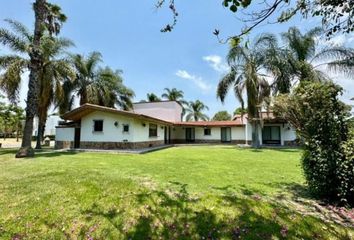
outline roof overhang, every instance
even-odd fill
[[[188,127],[226,127],[237,126],[241,127],[245,125],[245,124],[242,123],[237,121],[199,121],[195,122],[178,122],[174,123],[175,126]]]
[[[91,113],[98,111],[115,114],[123,116],[131,117],[137,119],[139,119],[145,121],[149,121],[162,124],[169,125],[173,125],[173,123],[145,115],[132,112],[128,111],[120,110],[113,108],[105,107],[97,105],[91,104],[85,104],[77,108],[62,115],[61,118],[65,120],[76,121],[80,121],[82,117],[83,117]]]

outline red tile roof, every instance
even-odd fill
[[[228,126],[242,126],[246,123],[243,123],[239,120],[235,120],[237,121],[209,121],[185,122],[175,122],[174,125],[179,126],[193,126],[208,127],[221,126],[219,127]]]

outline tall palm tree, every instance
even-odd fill
[[[320,28],[314,28],[303,35],[298,28],[292,27],[286,32],[281,34],[285,47],[280,48],[277,39],[274,35],[270,34],[262,35],[263,43],[267,43],[268,49],[266,50],[267,54],[266,61],[264,67],[273,74],[274,78],[273,89],[275,92],[286,93],[290,92],[291,86],[297,81],[326,81],[330,79],[326,73],[321,70],[321,67],[326,69],[326,72],[332,72],[345,74],[348,77],[353,77],[354,69],[354,50],[352,49],[340,46],[330,46],[322,47],[316,40],[322,32]]]
[[[69,39],[52,37],[45,33],[42,37],[40,49],[41,53],[41,59],[42,63],[39,69],[38,76],[37,90],[38,90],[36,115],[38,116],[39,120],[37,143],[36,148],[40,148],[41,139],[44,126],[47,119],[47,112],[50,106],[61,97],[62,89],[62,82],[66,79],[72,77],[72,73],[70,65],[63,55],[65,49],[73,45]],[[11,102],[16,102],[18,97],[18,93],[20,89],[21,81],[21,74],[30,69],[30,58],[25,56],[30,54],[33,36],[33,35],[24,25],[16,21],[10,20],[6,20],[14,31],[12,36],[21,39],[22,49],[18,49],[18,55],[6,55],[0,57],[0,68],[4,70],[3,74],[0,75],[0,88],[6,92]]]
[[[202,112],[205,110],[209,110],[209,109],[205,104],[198,100],[194,101],[196,102],[191,101],[188,103],[188,107],[186,110],[187,115],[186,116],[186,120],[189,121],[201,121],[199,120],[205,121],[209,120],[209,117],[205,114]]]
[[[41,145],[43,138],[44,131],[48,115],[49,108],[53,105],[58,105],[64,97],[64,92],[63,85],[65,81],[71,81],[75,76],[70,63],[64,54],[64,51],[69,47],[74,45],[70,40],[62,38],[54,39],[56,38],[47,38],[42,41],[42,52],[44,59],[42,67],[39,76],[40,77],[39,84],[38,111],[38,125],[36,149],[41,149]]]
[[[36,0],[33,4],[35,19],[33,38],[31,40],[31,48],[28,50],[30,61],[28,65],[30,70],[28,88],[26,103],[26,116],[24,130],[21,147],[15,157],[23,157],[34,156],[34,152],[31,146],[31,140],[33,128],[33,119],[38,108],[38,102],[37,95],[38,97],[39,74],[42,63],[42,56],[40,48],[43,35],[47,32],[51,35],[59,33],[62,25],[66,20],[66,16],[61,11],[60,7],[56,5],[48,3],[46,0]],[[27,46],[24,42],[25,39],[16,37],[16,34],[5,29],[0,29],[0,42],[11,49],[15,53],[22,53],[27,50]],[[12,65],[10,74],[16,77],[18,77],[23,69],[21,61],[16,56],[12,56],[12,61],[15,58],[20,65]],[[11,24],[16,32],[20,32],[24,30],[15,24]]]
[[[157,102],[162,100],[158,97],[158,96],[153,93],[148,93],[147,96],[147,101],[150,102]]]
[[[99,67],[99,63],[102,62],[102,57],[100,53],[96,52],[92,52],[86,57],[82,55],[78,54],[71,56],[71,61],[75,71],[75,76],[74,81],[67,81],[64,85],[64,100],[59,105],[59,112],[62,113],[71,110],[73,100],[75,96],[79,97],[79,101],[80,105],[87,103],[95,104],[110,107],[115,107],[115,105],[125,110],[131,109],[132,105],[132,99],[134,96],[134,92],[123,84],[123,80],[121,74],[122,72],[118,70],[114,72],[110,67],[102,68]]]
[[[244,109],[244,93],[247,98],[247,109],[248,117],[252,125],[252,147],[260,147],[259,137],[260,123],[260,113],[263,105],[268,103],[268,98],[270,95],[270,87],[262,71],[266,56],[265,46],[263,42],[256,39],[254,43],[249,47],[247,43],[243,46],[239,45],[231,46],[227,58],[231,71],[220,80],[217,89],[217,96],[223,103],[228,92],[232,88],[237,98],[241,104],[242,109]]]

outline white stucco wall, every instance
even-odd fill
[[[181,121],[182,108],[177,102],[171,101],[168,101],[164,102],[157,102],[135,103],[133,107],[135,113],[143,114],[149,116],[157,118],[163,120],[167,121],[176,122]]]
[[[292,128],[290,124],[271,124],[267,123],[269,124],[264,124],[264,126],[278,126],[280,127],[281,139],[281,145],[284,145],[284,141],[294,141],[296,138],[296,132],[293,127]],[[252,139],[252,127],[248,122],[247,124],[248,140],[251,141]],[[259,140],[262,145],[262,130],[260,127],[259,132]]]
[[[154,123],[152,123],[157,125],[157,137],[149,137],[149,125],[151,122],[135,120],[134,129],[134,134],[133,138],[135,142],[152,141],[157,141],[164,140],[164,128],[165,126],[160,124]],[[143,124],[144,122],[145,126],[144,128]]]
[[[194,127],[195,129],[195,139],[198,140],[221,140],[221,127],[211,127],[211,135],[204,135],[204,127]],[[244,140],[245,138],[245,128],[243,127],[238,127],[234,126],[232,127],[231,128],[231,139],[234,140]],[[176,129],[171,131],[171,139],[175,139],[184,140],[186,136],[185,135],[185,127],[175,127],[173,128]]]
[[[75,128],[56,128],[55,139],[57,141],[74,141]]]
[[[138,142],[151,141],[164,140],[164,129],[161,129],[161,125],[163,128],[164,126],[158,123],[158,137],[149,137],[149,121],[142,121],[137,119],[116,114],[97,111],[87,115],[81,119],[81,141],[94,142]],[[93,129],[94,120],[103,120],[103,132],[94,132]],[[123,132],[123,125],[129,124],[129,133]],[[118,127],[115,126],[115,122],[118,122]],[[143,125],[144,122],[145,128]]]

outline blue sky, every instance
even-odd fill
[[[172,33],[161,33],[160,29],[171,20],[171,15],[167,8],[162,9],[157,11],[154,6],[156,0],[130,1],[104,0],[88,0],[82,1],[56,0],[52,2],[59,4],[69,19],[64,26],[61,35],[72,39],[76,45],[71,52],[86,54],[92,51],[99,51],[103,54],[104,64],[123,71],[124,83],[136,92],[135,102],[146,98],[146,93],[153,92],[160,96],[165,87],[171,88],[175,87],[184,91],[186,100],[201,100],[211,109],[207,112],[211,116],[219,110],[226,110],[232,112],[239,104],[231,92],[224,105],[217,99],[215,91],[218,81],[228,68],[224,60],[228,49],[228,45],[220,44],[212,33],[215,28],[221,29],[221,35],[226,37],[239,32],[243,25],[234,14],[223,8],[220,1],[210,0],[176,1],[179,13],[178,24]],[[33,26],[33,14],[30,0],[12,0],[4,2],[0,11],[0,19],[10,18],[23,22],[29,27]],[[289,26],[297,26],[304,30],[308,30],[317,25],[317,20],[301,20],[297,18],[287,24],[275,25],[264,25],[256,29],[250,37],[266,32],[279,33],[287,30]],[[341,77],[333,76],[346,90],[344,99],[347,103],[349,98],[354,96],[354,80],[347,80]],[[337,44],[345,44],[354,48],[354,35],[336,37],[333,41]],[[21,93],[21,105],[24,106],[24,98],[26,94],[26,76]],[[7,25],[2,21],[0,21],[0,27]]]

